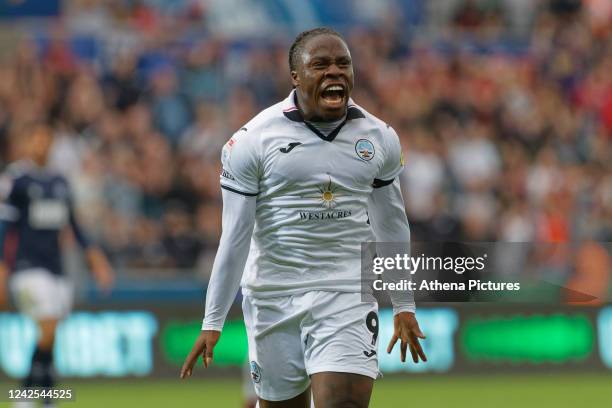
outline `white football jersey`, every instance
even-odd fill
[[[287,99],[263,111],[232,136],[222,150],[221,187],[243,195],[256,196],[256,219],[249,254],[242,280],[243,294],[256,297],[282,296],[313,290],[326,290],[356,292],[361,290],[360,257],[361,243],[375,240],[368,218],[368,198],[374,188],[390,184],[403,168],[403,160],[398,136],[392,128],[349,100],[346,120],[327,136],[304,121],[295,103],[295,90]]]

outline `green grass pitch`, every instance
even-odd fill
[[[576,408],[600,408],[612,406],[612,374],[555,374],[551,375],[520,375],[393,377],[377,381],[370,406],[376,408],[417,406],[431,408],[443,407],[464,408],[486,407],[499,408]],[[80,381],[72,384],[64,383],[63,387],[73,387],[76,395],[76,401],[59,404],[61,408],[80,407],[88,408],[127,407],[165,408],[170,407],[220,407],[224,408],[241,407],[241,383],[237,380],[204,379],[196,377],[187,381],[171,380],[150,380]]]

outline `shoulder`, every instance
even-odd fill
[[[261,150],[262,141],[266,134],[269,134],[271,129],[278,129],[278,126],[287,126],[287,120],[283,113],[282,101],[265,109],[259,113],[233,134],[225,144],[223,148],[222,159],[227,157],[230,152],[243,151],[249,151],[258,155]]]
[[[359,105],[352,102],[349,105],[349,115],[351,110],[355,111],[354,115],[361,115],[361,119],[359,125],[365,129],[367,129],[369,134],[378,139],[382,145],[392,145],[399,143],[397,134],[391,125],[369,112]]]
[[[65,174],[57,170],[53,169],[49,169],[47,172],[48,175],[51,180],[56,183],[69,184],[68,178],[67,178]]]
[[[262,111],[250,120],[236,132],[234,133],[233,137],[245,138],[250,137],[259,137],[268,129],[285,123],[286,119],[283,114],[282,102],[280,102],[267,108]]]
[[[9,177],[15,180],[19,178],[27,176],[32,172],[33,166],[29,161],[23,160],[18,160],[8,165],[4,173],[4,176]]]
[[[404,160],[401,146],[398,134],[389,124],[355,104],[356,108],[360,109],[364,117],[362,125],[367,129],[367,134],[372,138],[372,142],[380,148],[381,154],[381,167],[377,179],[382,180],[393,180],[401,172],[404,165]]]

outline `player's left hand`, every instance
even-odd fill
[[[390,354],[394,346],[398,340],[401,340],[400,350],[401,354],[401,361],[406,362],[406,352],[408,347],[409,347],[414,363],[418,363],[420,358],[424,363],[428,360],[418,340],[427,338],[420,329],[414,313],[410,312],[401,312],[394,316],[394,333],[386,351]]]

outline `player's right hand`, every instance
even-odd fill
[[[212,362],[213,358],[213,350],[217,343],[221,334],[221,331],[207,330],[202,330],[197,338],[191,351],[187,357],[181,369],[180,378],[184,379],[191,376],[194,367],[199,357],[202,356],[204,366],[207,368]]]
[[[0,286],[0,310],[3,310],[7,308],[8,304],[8,297],[6,288],[1,285]]]
[[[98,289],[103,293],[108,295],[110,292],[114,284],[115,276],[114,272],[105,254],[97,247],[92,247],[87,250],[87,255],[91,270],[92,270]]]

